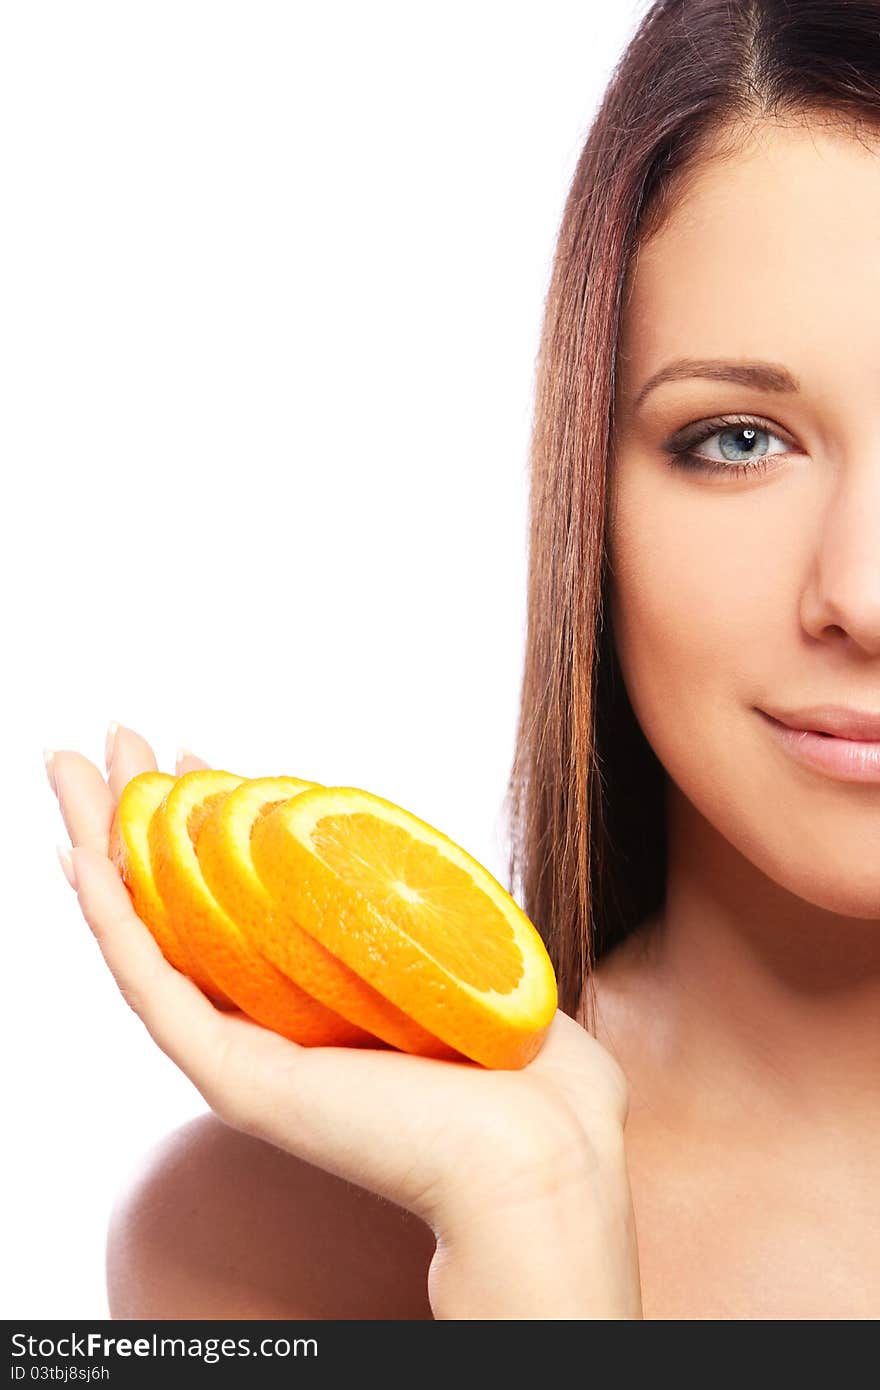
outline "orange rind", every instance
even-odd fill
[[[135,906],[171,963],[188,975],[220,1006],[239,1007],[246,1015],[302,1045],[383,1046],[439,1059],[470,1060],[491,1068],[522,1068],[537,1054],[558,1006],[554,969],[539,933],[518,904],[486,868],[442,832],[395,804],[359,788],[323,785],[292,777],[244,778],[223,770],[201,769],[174,778],[158,773],[141,773],[124,788],[111,831],[111,853]]]
[[[275,903],[275,913],[264,924],[262,946],[283,969],[288,967],[286,924],[294,921],[412,1018],[466,1056],[489,1068],[521,1068],[537,1054],[558,1005],[555,975],[543,941],[528,917],[485,867],[444,834],[396,804],[357,788],[317,786],[272,809],[254,825],[251,846],[254,865]]]
[[[207,883],[196,850],[205,822],[246,779],[225,771],[202,768],[180,776],[153,813],[147,830],[151,862],[157,890],[169,916],[192,957],[198,960],[239,1008],[259,1023],[302,1045],[375,1045],[376,1039],[346,1018],[330,1010],[299,986],[294,977],[280,972],[248,936],[239,921],[228,914]],[[286,788],[288,797],[299,784],[294,782]]]
[[[145,772],[131,779],[123,788],[113,816],[109,840],[109,856],[119,872],[131,898],[134,911],[148,926],[166,958],[177,969],[191,978],[217,1006],[232,1008],[234,1003],[185,945],[174,919],[169,915],[156,884],[150,857],[148,830],[154,813],[178,779],[162,772]]]
[[[289,914],[277,921],[274,902],[257,872],[252,857],[253,836],[260,821],[275,808],[315,784],[284,778],[262,778],[241,784],[215,805],[198,832],[197,857],[201,872],[216,898],[257,950],[316,1000],[398,1050],[440,1057],[451,1057],[451,1049],[391,1003],[384,995],[330,952]],[[197,772],[185,775],[194,779],[202,775]]]

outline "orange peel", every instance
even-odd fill
[[[152,867],[148,838],[148,829],[154,813],[178,779],[157,771],[138,774],[124,786],[115,809],[109,836],[109,857],[116,867],[129,893],[134,911],[149,927],[165,957],[176,969],[190,977],[215,1004],[224,1008],[234,1007],[233,1002],[184,943],[173,916],[169,915],[156,883]]]
[[[399,1050],[437,1057],[452,1058],[454,1051],[422,1027],[325,948],[288,913],[281,921],[276,920],[275,904],[255,868],[251,851],[253,834],[259,821],[276,807],[317,784],[290,778],[261,778],[242,783],[211,809],[197,835],[197,857],[204,879],[226,911],[260,952],[312,997],[382,1041]]]
[[[376,1046],[376,1038],[345,1017],[329,1009],[302,988],[293,977],[278,970],[216,898],[204,876],[196,850],[206,821],[246,779],[222,770],[198,769],[178,777],[151,817],[147,834],[156,888],[187,949],[242,1011],[259,1023],[302,1045]],[[286,794],[305,784],[292,780]]]
[[[529,918],[483,865],[440,831],[392,802],[357,788],[317,786],[275,807],[254,823],[251,844],[254,867],[272,896],[276,910],[263,926],[261,946],[284,969],[291,965],[286,924],[294,921],[407,1014],[464,1055],[489,1068],[521,1068],[537,1054],[558,1006],[555,973],[542,939]]]
[[[293,777],[244,778],[224,770],[200,769],[175,778],[159,773],[140,773],[123,789],[111,831],[111,853],[140,915],[172,964],[190,976],[221,1008],[228,1004],[301,1045],[384,1046],[439,1059],[471,1060],[487,1067],[522,1068],[537,1054],[557,1008],[556,979],[544,942],[529,918],[486,868],[442,832],[390,801],[356,787],[330,787]]]

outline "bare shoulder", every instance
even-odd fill
[[[115,1319],[365,1319],[426,1320],[433,1318],[427,1294],[428,1269],[435,1250],[434,1232],[412,1213],[263,1141],[233,1129],[209,1111],[172,1131],[148,1154],[139,1172],[118,1196],[108,1227],[106,1267],[110,1316]]]

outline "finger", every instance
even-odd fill
[[[189,771],[209,768],[210,764],[203,760],[186,748],[180,746],[177,750],[175,774],[179,776]]]
[[[93,847],[77,846],[71,852],[79,905],[122,994],[160,1048],[182,1069],[212,1107],[222,1114],[223,1059],[231,1029],[237,1025],[248,1026],[243,1015],[236,1017],[216,1009],[197,985],[168,962],[145,924],[134,911],[126,888],[111,862]]]
[[[55,752],[52,767],[59,807],[72,845],[84,845],[106,855],[115,800],[98,768],[87,758],[76,750],[62,749]]]
[[[133,729],[120,724],[116,726],[115,737],[111,738],[112,725],[108,732],[107,751],[110,756],[107,764],[108,776],[108,783],[114,803],[118,801],[123,788],[132,777],[146,771],[157,771],[157,761],[151,745]]]

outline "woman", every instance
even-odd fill
[[[871,1318],[880,1315],[880,1229],[875,1182],[880,1150],[880,131],[880,2],[672,0],[650,8],[616,70],[578,162],[559,236],[541,346],[533,443],[528,645],[518,746],[511,781],[512,877],[554,960],[562,1005],[538,1057],[520,1072],[493,1072],[389,1052],[298,1048],[241,1017],[220,1013],[158,954],[104,852],[114,800],[129,777],[156,764],[148,744],[120,728],[105,779],[82,755],[64,750],[52,760],[80,903],[119,984],[157,1042],[193,1080],[213,1110],[162,1144],[114,1212],[107,1253],[111,1312],[116,1317],[535,1318]]]

